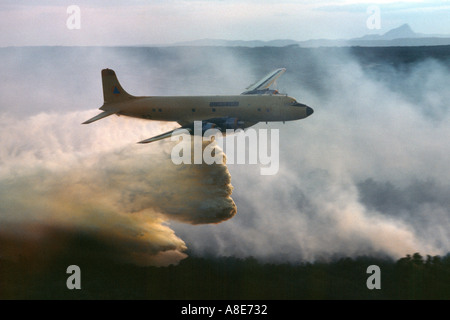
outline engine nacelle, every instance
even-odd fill
[[[222,128],[218,128],[216,124],[209,122],[203,122],[202,125],[202,135],[204,135],[207,130],[215,128],[215,129],[219,129],[219,130]]]
[[[203,121],[202,124],[202,135],[204,135],[207,130],[211,129],[215,129],[220,131],[224,134],[225,134],[227,129],[232,130],[243,129],[249,126],[249,124],[244,121],[240,120],[236,118],[215,118],[208,121]]]
[[[237,119],[239,118],[227,118],[225,121],[223,126],[222,127],[224,130],[229,129],[233,129],[235,130],[240,128],[244,128],[245,122],[240,120]]]

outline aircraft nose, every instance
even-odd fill
[[[311,107],[307,106],[306,109],[306,113],[307,117],[313,114],[314,112],[314,111]]]

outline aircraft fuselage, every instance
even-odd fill
[[[246,91],[238,95],[190,96],[158,96],[138,97],[128,94],[121,86],[114,71],[110,69],[102,69],[102,79],[104,103],[100,108],[103,112],[82,123],[88,124],[114,114],[144,119],[162,121],[177,121],[183,129],[195,134],[194,122],[201,121],[202,129],[202,134],[212,127],[224,132],[230,129],[244,129],[260,122],[297,120],[305,118],[313,114],[313,109],[297,101],[288,95],[278,94],[277,90],[272,90],[268,88],[286,69],[280,68],[266,75],[263,79],[248,87]],[[142,141],[139,143],[147,143],[164,139],[172,135],[177,129],[170,131]]]
[[[312,109],[305,105],[297,103],[295,99],[286,95],[276,94],[278,95],[247,95],[205,96],[166,96],[136,97],[132,99],[106,105],[100,108],[105,111],[113,109],[121,110],[117,114],[131,117],[163,121],[178,121],[189,122],[214,118],[229,117],[248,122],[283,121],[296,120],[305,118],[312,113]]]

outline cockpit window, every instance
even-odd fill
[[[301,107],[306,107],[306,105],[305,105],[294,100],[295,101],[292,101],[290,105],[292,106]]]

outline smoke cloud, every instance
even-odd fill
[[[186,245],[169,226],[170,219],[192,224],[219,223],[232,217],[236,212],[236,207],[230,196],[232,191],[231,178],[226,165],[174,165],[170,158],[170,151],[175,143],[168,141],[156,147],[131,144],[136,125],[121,119],[107,119],[97,129],[79,125],[81,119],[88,118],[93,111],[58,115],[45,113],[21,120],[3,116],[1,120],[2,140],[2,168],[0,172],[0,210],[1,214],[0,237],[0,251],[2,255],[13,259],[20,256],[61,254],[74,239],[82,238],[88,246],[76,247],[72,250],[86,250],[86,254],[97,253],[105,258],[144,265],[165,265],[176,262],[185,257]],[[112,136],[107,134],[122,131],[127,133],[127,140]],[[160,125],[155,124],[152,130],[141,130],[152,135]]]
[[[286,86],[288,93],[315,109],[313,117],[284,125],[257,125],[262,128],[275,128],[280,130],[280,171],[275,177],[261,177],[254,168],[234,165],[228,165],[234,180],[234,198],[241,214],[227,224],[213,230],[206,225],[194,234],[189,226],[176,225],[175,229],[191,246],[203,254],[241,256],[252,255],[266,261],[288,261],[292,262],[326,260],[337,257],[367,255],[396,258],[415,252],[446,255],[450,249],[450,233],[446,227],[450,220],[448,197],[450,189],[449,183],[450,142],[448,92],[444,84],[450,81],[450,71],[444,62],[432,59],[423,59],[407,65],[394,66],[385,62],[364,64],[346,50],[317,50],[313,53],[303,49],[284,49],[283,53],[290,56],[279,63],[288,69],[281,85]],[[203,242],[204,234],[213,241]]]
[[[364,52],[332,48],[286,48],[44,48],[2,49],[0,55],[5,63],[0,68],[7,77],[0,88],[2,99],[0,106],[0,198],[2,254],[30,251],[36,254],[35,243],[43,243],[59,253],[73,243],[82,243],[76,248],[142,264],[174,264],[185,256],[186,248],[194,255],[253,257],[266,261],[299,262],[331,259],[336,257],[366,255],[397,258],[415,252],[432,255],[450,252],[450,208],[448,200],[450,175],[449,90],[450,70],[448,60],[427,58],[411,49],[408,59],[397,53],[392,60],[387,54],[380,59],[369,49]],[[278,89],[314,108],[314,114],[307,119],[283,124],[259,124],[254,128],[279,129],[279,172],[272,176],[260,176],[260,165],[230,164],[226,166],[174,166],[170,159],[171,141],[165,141],[143,146],[133,143],[173,128],[178,125],[113,117],[85,126],[79,124],[94,115],[93,104],[101,98],[100,70],[105,67],[114,68],[124,89],[135,95],[173,95],[236,94],[272,69],[285,66],[288,70],[278,82]],[[75,239],[89,237],[90,247]]]

